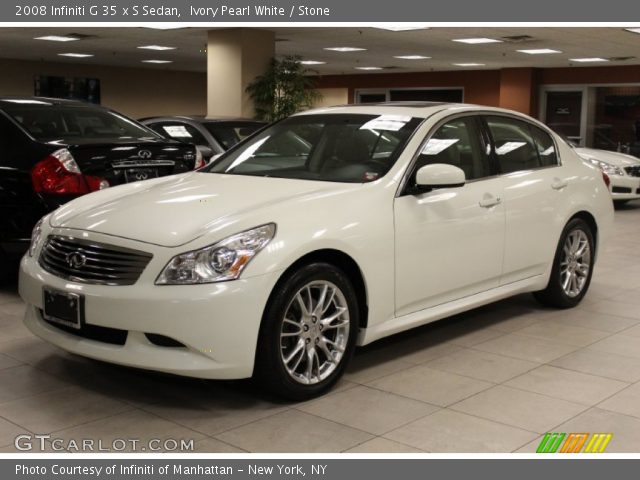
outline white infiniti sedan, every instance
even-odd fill
[[[611,184],[611,195],[613,200],[617,205],[621,205],[631,200],[635,200],[640,199],[640,159],[630,155],[612,151],[579,147],[575,147],[575,151],[580,157],[602,169],[609,176]]]
[[[200,171],[111,188],[76,199],[41,220],[34,230],[31,247],[21,262],[20,293],[27,304],[25,323],[34,334],[68,351],[107,362],[195,377],[218,379],[257,377],[266,387],[295,400],[313,397],[331,387],[343,373],[356,345],[364,345],[386,336],[522,292],[533,292],[542,303],[564,309],[579,304],[588,289],[597,253],[611,226],[614,210],[601,170],[584,163],[567,144],[537,120],[506,110],[454,104],[402,103],[324,108],[295,115],[252,136]]]

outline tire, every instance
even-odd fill
[[[625,205],[630,201],[628,200],[615,200],[614,202],[614,206],[615,208],[619,208]]]
[[[576,307],[588,291],[593,272],[595,252],[595,244],[591,227],[583,220],[579,218],[573,218],[565,227],[562,233],[558,244],[548,285],[544,290],[534,293],[535,298],[543,305],[562,309]],[[571,271],[575,280],[567,280],[567,276],[571,277]],[[585,249],[582,255],[576,256],[575,253],[580,253],[584,247]]]
[[[259,335],[254,376],[264,387],[279,396],[298,401],[309,399],[320,395],[332,387],[342,375],[353,354],[359,325],[359,312],[357,296],[350,280],[341,270],[331,264],[318,262],[303,266],[285,277],[276,285],[264,313]]]

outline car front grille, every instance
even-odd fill
[[[141,251],[65,236],[48,236],[39,258],[40,265],[47,271],[52,274],[68,280],[84,283],[107,285],[131,285],[136,282],[151,259],[153,255]]]
[[[640,165],[636,165],[638,166],[631,166],[625,167],[625,170],[628,175],[635,177],[640,177]]]

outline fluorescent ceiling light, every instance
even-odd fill
[[[453,39],[452,41],[461,43],[470,44],[481,44],[498,43],[502,43],[502,40],[495,39],[489,38],[480,37],[478,38],[467,38]]]
[[[70,36],[64,36],[50,35],[48,36],[36,37],[33,39],[40,40],[50,41],[61,42],[67,42],[79,40],[79,38]]]
[[[325,64],[327,63],[323,61],[309,60],[300,60],[298,63],[305,65],[318,65]]]
[[[640,34],[640,28],[626,28],[625,30],[630,32],[633,33]]]
[[[61,53],[57,55],[60,56],[77,58],[86,58],[95,56],[93,54],[77,53]]]
[[[431,27],[419,26],[404,25],[400,24],[402,25],[395,26],[373,27],[379,29],[380,29],[397,32],[405,31],[418,30],[423,30],[428,29]]]
[[[361,51],[365,51],[368,49],[356,47],[327,47],[323,49],[326,50],[341,52],[350,52]]]
[[[149,60],[144,60],[140,61],[143,63],[162,64],[173,63],[173,61],[169,60],[151,59]]]
[[[141,49],[154,50],[159,51],[174,50],[177,48],[175,47],[164,46],[158,45],[147,45],[145,46],[139,46],[136,48]]]
[[[551,54],[562,53],[562,52],[558,50],[548,49],[523,49],[521,50],[516,50],[519,52],[528,54],[532,55],[543,54]]]
[[[428,56],[416,55],[405,55],[401,56],[394,56],[394,58],[401,59],[410,60],[415,60],[428,59],[432,58]]]
[[[354,67],[355,69],[362,70],[368,70],[366,71],[373,70],[381,70],[384,68],[380,67],[371,66],[367,67]]]
[[[485,66],[485,64],[481,63],[453,63],[452,65],[456,66],[465,67],[472,67],[481,66]]]
[[[604,58],[594,57],[590,57],[588,58],[573,58],[569,59],[570,61],[575,62],[585,63],[594,62],[608,62],[609,60]]]

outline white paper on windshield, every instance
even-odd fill
[[[170,137],[177,138],[190,138],[192,137],[189,133],[184,126],[175,125],[177,126],[163,126],[163,128]]]
[[[423,148],[421,154],[424,155],[436,155],[442,152],[459,141],[459,139],[439,139],[431,138]]]
[[[411,119],[411,116],[391,115],[382,115],[372,120],[371,120],[360,127],[361,130],[375,130],[398,131],[404,127]]]
[[[516,150],[521,147],[527,144],[525,143],[527,142],[506,142],[506,143],[496,149],[496,154],[499,155],[504,155]]]

